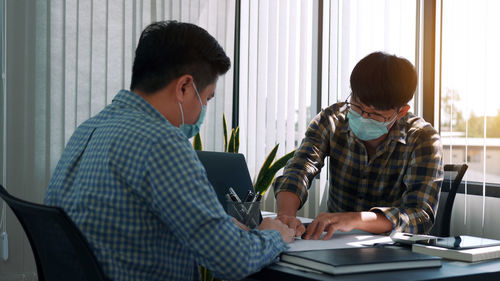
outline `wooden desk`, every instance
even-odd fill
[[[320,274],[302,271],[274,264],[267,267],[245,279],[249,281],[254,280],[285,280],[290,281],[297,280],[319,280],[350,281],[357,280],[384,281],[403,280],[407,281],[428,280],[468,280],[491,281],[496,281],[500,280],[500,259],[473,263],[444,260],[443,258],[442,267],[438,268],[423,268],[411,270],[401,270],[381,272],[371,272],[358,274],[336,275]]]

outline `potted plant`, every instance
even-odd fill
[[[286,154],[275,161],[276,155],[280,144],[276,144],[266,158],[257,176],[254,181],[254,187],[255,191],[262,195],[267,191],[274,179],[277,172],[286,165],[289,159],[293,157],[295,150],[292,151]],[[227,122],[224,114],[223,117],[224,148],[224,152],[238,153],[239,147],[239,127],[233,128],[232,127],[230,136],[228,141]],[[203,148],[200,134],[198,133],[193,140],[193,146],[195,150],[202,150]]]

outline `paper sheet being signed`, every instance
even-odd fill
[[[389,236],[378,235],[370,234],[365,232],[357,231],[353,231],[349,232],[336,232],[330,240],[305,240],[300,238],[296,238],[295,241],[289,244],[290,248],[286,252],[301,251],[312,250],[333,249],[344,248],[363,247],[372,246],[375,244],[384,244],[393,242]]]

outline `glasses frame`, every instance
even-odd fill
[[[374,112],[368,112],[362,109],[360,105],[354,103],[348,102],[346,99],[345,104],[345,105],[350,112],[351,108],[353,110],[364,118],[365,115],[369,118],[379,122],[387,122],[393,119],[394,119],[394,115],[389,116],[391,117],[386,117],[378,113]],[[399,115],[399,108],[396,112],[396,117],[398,113]]]

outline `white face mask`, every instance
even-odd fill
[[[202,109],[201,110],[200,115],[196,123],[194,124],[185,124],[184,122],[184,118],[183,111],[181,103],[179,103],[181,114],[182,123],[179,127],[183,132],[186,136],[188,138],[190,138],[196,135],[199,131],[202,124],[203,123],[206,112],[206,108],[207,106],[202,103],[200,95],[193,81],[193,86],[194,88],[200,103]]]

